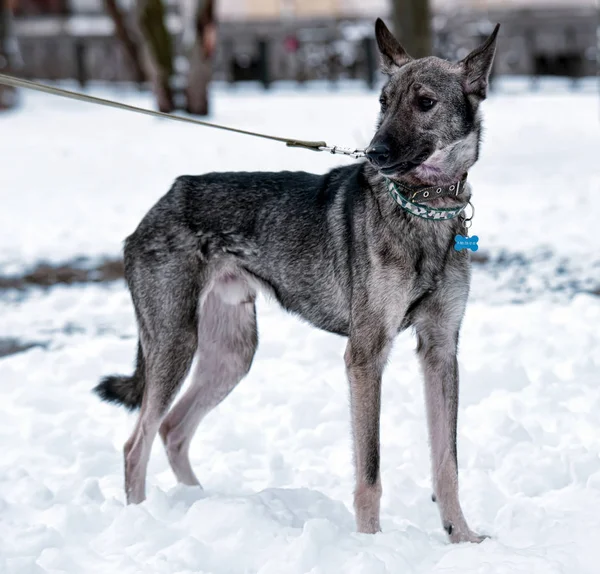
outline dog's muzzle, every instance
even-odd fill
[[[383,167],[388,164],[390,156],[390,149],[386,144],[378,143],[366,149],[366,156],[372,164],[378,167]]]

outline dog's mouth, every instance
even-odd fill
[[[383,166],[378,168],[383,175],[390,176],[396,175],[397,176],[404,175],[422,164],[431,156],[431,152],[427,150],[421,153],[413,159],[399,162],[391,165]]]
[[[379,168],[379,170],[382,174],[387,176],[396,175],[403,175],[407,173],[421,164],[410,161],[406,161],[404,162],[400,162],[396,164],[389,166]]]

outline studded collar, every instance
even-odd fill
[[[446,197],[458,197],[464,190],[467,174],[465,173],[459,182],[444,186],[420,187],[417,188],[403,184],[394,182],[386,178],[386,185],[391,196],[400,207],[406,211],[421,218],[433,220],[447,220],[455,218],[462,213],[468,204],[468,200],[457,208],[435,208],[422,204],[435,199]]]
[[[395,184],[403,194],[411,201],[417,203],[423,203],[445,197],[458,197],[464,191],[464,187],[467,179],[467,173],[465,173],[459,181],[445,186],[432,186],[428,187],[412,186],[402,183]]]

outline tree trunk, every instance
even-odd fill
[[[128,58],[135,82],[140,86],[146,79],[146,74],[144,70],[140,56],[139,46],[127,26],[122,12],[118,6],[116,0],[105,0],[106,9],[114,24],[115,28],[115,34],[121,43]]]
[[[216,40],[215,0],[198,0],[198,8],[195,20],[195,39],[188,56],[189,66],[186,93],[187,100],[186,111],[191,114],[206,116],[209,112],[208,89],[212,74],[212,58],[215,50]]]
[[[11,33],[10,27],[12,15],[9,8],[7,0],[0,0],[0,73],[11,74],[11,56],[8,44]],[[0,85],[0,110],[8,109],[14,106],[16,102],[16,94],[14,88],[6,86]]]
[[[432,55],[431,13],[430,12],[429,0],[393,0],[393,9],[395,33],[398,39],[406,50],[412,57],[418,58]]]
[[[137,0],[137,13],[139,27],[142,35],[146,60],[147,60],[154,91],[157,98],[158,105],[160,112],[171,113],[174,109],[173,96],[170,84],[171,76],[173,72],[173,53],[171,37],[166,27],[164,7],[161,0]]]

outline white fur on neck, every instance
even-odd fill
[[[445,184],[450,183],[459,178],[472,166],[475,161],[478,145],[478,138],[477,133],[471,132],[464,139],[456,141],[444,147],[438,149],[424,162],[414,170],[414,175],[421,180],[427,183],[434,184]]]

